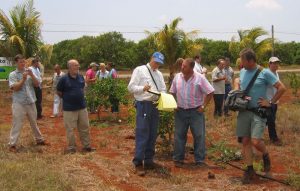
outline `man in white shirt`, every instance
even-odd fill
[[[135,103],[136,111],[136,119],[135,152],[133,163],[135,166],[136,173],[140,176],[145,176],[145,169],[150,169],[156,166],[153,160],[155,152],[155,144],[157,136],[157,132],[159,117],[159,113],[154,102],[158,100],[158,96],[154,94],[148,92],[148,91],[159,92],[166,92],[166,87],[162,73],[158,69],[160,65],[164,63],[164,56],[159,52],[155,52],[152,56],[150,63],[135,68],[132,74],[128,87],[129,92],[133,93],[136,101]]]
[[[224,101],[225,101],[228,95],[228,94],[232,89],[233,82],[234,76],[234,71],[230,66],[230,60],[229,58],[225,58],[225,66],[224,70],[226,78],[225,83],[225,90]],[[228,106],[227,108],[224,104],[224,115],[226,116],[230,116]]]
[[[39,67],[39,60],[38,58],[34,58],[32,61],[32,64],[30,68],[32,71],[34,75],[35,75],[39,82],[39,86],[38,87],[34,87],[34,89],[36,96],[36,103],[35,101],[37,112],[37,119],[41,119],[42,117],[42,76]]]
[[[200,55],[196,55],[194,58],[195,64],[194,68],[194,72],[197,72],[203,75],[204,76],[206,75],[207,71],[207,69],[203,66],[201,64],[201,57]]]
[[[224,70],[225,64],[225,60],[223,59],[219,59],[217,62],[217,67],[214,68],[212,72],[212,85],[215,90],[214,93],[214,104],[215,102],[214,116],[222,116],[223,104],[224,100],[225,88],[225,84],[226,78]]]
[[[272,143],[277,146],[281,146],[282,144],[281,140],[278,138],[276,130],[276,122],[277,104],[279,102],[271,103],[272,115],[268,116],[267,119],[267,124],[268,128],[269,136],[271,143]],[[279,76],[277,71],[281,62],[278,57],[271,57],[269,60],[269,69],[277,78],[280,81]],[[271,100],[276,93],[277,91],[277,89],[272,86],[268,86],[266,95],[268,100]]]

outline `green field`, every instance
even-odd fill
[[[15,70],[15,67],[11,66],[0,66],[1,69],[2,67],[5,71],[6,72],[1,72],[0,70],[0,79],[8,79],[9,73],[14,70]]]

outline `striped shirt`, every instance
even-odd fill
[[[214,90],[214,89],[208,81],[204,76],[196,72],[195,71],[191,78],[190,76],[188,81],[185,80],[183,74],[181,73],[176,74],[174,78],[170,89],[170,93],[175,94],[176,94],[177,103],[178,107],[185,109],[189,109],[198,107],[202,105],[203,105],[205,95],[209,94],[215,91]]]

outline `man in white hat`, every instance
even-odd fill
[[[275,120],[276,122],[277,105],[278,101],[276,102],[271,104],[272,111],[272,115],[268,116],[267,119],[267,124],[268,128],[269,136],[271,143],[272,143],[277,146],[281,146],[282,144],[281,140],[278,138],[275,127],[276,127]],[[279,58],[275,57],[271,57],[269,60],[269,69],[277,78],[279,81],[279,76],[277,72],[279,65],[281,62]],[[276,94],[277,90],[277,89],[272,86],[268,86],[267,89],[267,99],[270,100],[271,100],[274,95]]]

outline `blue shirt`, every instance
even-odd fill
[[[270,85],[274,85],[277,81],[278,83],[278,79],[270,70],[264,69],[263,69],[258,76],[252,87],[249,92],[248,95],[251,99],[249,103],[249,108],[253,108],[258,107],[258,103],[257,103],[260,97],[267,99],[267,94],[266,96],[267,87]],[[242,69],[240,72],[240,86],[241,90],[245,90],[249,83],[253,77],[257,70],[257,67],[256,69],[250,70]]]
[[[13,97],[12,95],[13,103],[18,103],[26,105],[26,104],[30,104],[35,103],[36,99],[36,96],[34,91],[34,87],[32,79],[30,76],[27,76],[27,78],[20,90],[16,91],[13,91]],[[9,87],[11,88],[13,87],[15,83],[20,82],[23,78],[23,71],[19,71],[17,68],[16,70],[10,73],[9,76]]]
[[[86,102],[84,96],[84,91],[85,81],[83,76],[81,75],[77,75],[76,78],[72,78],[69,74],[62,76],[57,85],[57,90],[58,92],[62,92],[63,106],[63,110],[66,111],[74,111],[86,108]]]

